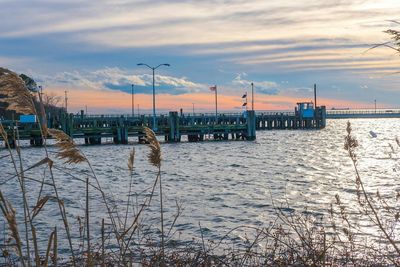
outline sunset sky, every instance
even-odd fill
[[[0,66],[31,76],[44,88],[44,92],[64,95],[64,91],[68,90],[70,112],[75,112],[86,107],[90,113],[126,113],[131,111],[131,84],[135,85],[135,104],[139,104],[141,112],[147,112],[152,106],[151,70],[137,65],[142,62],[154,66],[163,63],[170,63],[170,67],[163,66],[156,70],[157,110],[162,111],[183,109],[191,112],[193,102],[197,111],[214,110],[214,96],[208,86],[218,85],[220,110],[239,110],[242,104],[241,96],[246,91],[250,92],[250,83],[255,82],[255,109],[292,109],[298,100],[309,100],[313,98],[312,87],[315,82],[318,87],[319,103],[332,107],[373,107],[375,98],[379,107],[400,107],[400,73],[400,55],[388,48],[381,47],[367,51],[372,45],[390,40],[390,36],[382,32],[388,29],[399,29],[400,0],[321,0],[317,1],[251,0],[168,0],[122,0],[108,1],[0,0]]]

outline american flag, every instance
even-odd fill
[[[217,90],[217,86],[215,85],[208,88],[212,91],[216,91]]]

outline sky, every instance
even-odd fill
[[[277,0],[167,0],[117,0],[113,1],[99,0],[94,1],[62,0],[0,0],[0,66],[8,68],[18,73],[25,73],[42,85],[45,93],[64,96],[64,91],[68,92],[68,108],[72,113],[87,108],[89,113],[131,113],[131,83],[135,86],[135,112],[148,113],[152,107],[152,70],[137,63],[145,63],[151,66],[168,63],[170,67],[162,66],[155,71],[156,107],[158,112],[182,109],[187,112],[205,112],[214,110],[214,93],[209,90],[209,86],[218,85],[218,109],[229,111],[241,110],[243,93],[248,92],[248,101],[251,101],[251,83],[254,82],[254,103],[256,110],[292,110],[297,102],[313,100],[313,83],[317,84],[318,105],[325,105],[329,108],[362,108],[373,107],[375,99],[378,107],[400,107],[399,73],[400,55],[390,48],[380,47],[370,50],[371,46],[391,40],[390,36],[383,32],[388,29],[399,29],[400,1],[396,0],[299,0],[295,1]]]

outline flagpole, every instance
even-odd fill
[[[247,92],[245,93],[246,95],[246,112],[247,110],[247,102],[248,104]]]
[[[252,81],[251,85],[252,89],[252,109],[254,112],[254,84]]]
[[[217,121],[218,114],[217,103],[217,87],[215,84],[215,106],[216,120]]]

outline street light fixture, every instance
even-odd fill
[[[155,70],[160,67],[163,66],[169,66],[171,65],[167,63],[161,64],[157,65],[159,66],[153,67],[152,67],[147,64],[143,63],[139,63],[138,66],[145,66],[151,69],[152,70],[153,80],[153,115],[153,131],[156,131],[157,129],[156,121],[155,104]]]

